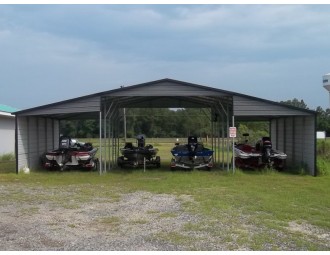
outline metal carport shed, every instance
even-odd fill
[[[270,122],[270,134],[274,147],[285,152],[287,156],[287,166],[302,166],[307,169],[310,175],[316,175],[316,112],[246,95],[191,83],[170,79],[162,79],[141,84],[129,86],[76,98],[20,111],[14,113],[16,117],[15,137],[16,143],[16,173],[25,166],[32,168],[38,168],[40,155],[45,151],[54,149],[58,146],[59,136],[59,124],[60,120],[77,119],[98,119],[100,123],[100,173],[111,170],[115,166],[117,157],[119,153],[119,119],[123,117],[123,108],[208,108],[214,118],[210,119],[213,131],[212,148],[218,149],[214,156],[215,164],[218,168],[228,169],[228,164],[224,165],[226,155],[222,149],[227,135],[227,131],[234,121],[251,121],[260,120]],[[112,148],[106,152],[105,147]]]

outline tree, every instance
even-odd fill
[[[320,131],[326,131],[327,134],[330,134],[330,109],[323,110],[322,107],[318,106],[316,109],[317,115],[317,125],[316,129]],[[293,100],[281,101],[281,103],[298,107],[305,109],[309,109],[303,100],[299,100],[295,98]]]
[[[328,134],[330,133],[330,109],[326,109],[325,112],[320,106],[316,108],[317,116],[317,130],[322,131],[326,131],[327,135]]]
[[[96,120],[61,120],[60,123],[60,133],[63,135],[80,138],[89,138],[98,137],[99,135],[99,122]]]
[[[300,101],[296,98],[292,99],[294,100],[281,101],[280,103],[282,103],[293,106],[305,109],[309,109],[303,100],[300,100]]]
[[[242,141],[246,138],[242,135],[248,133],[249,135],[246,139],[248,139],[250,143],[255,143],[263,137],[268,136],[269,136],[269,123],[265,121],[260,122],[260,121],[256,122],[245,122],[237,123],[238,131],[238,138],[241,142]]]

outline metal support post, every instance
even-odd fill
[[[235,137],[232,137],[232,165],[233,173],[235,173],[235,147],[234,140],[235,142]],[[235,127],[235,118],[236,117],[232,116],[232,127]]]
[[[102,172],[102,111],[100,111],[99,116],[99,141],[100,153],[99,168],[99,173],[101,176]]]

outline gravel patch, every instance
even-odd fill
[[[45,201],[41,203],[37,203],[30,199],[35,193],[42,197],[45,193],[52,194],[53,190],[46,191],[38,188],[29,189],[15,191],[22,196],[24,202],[18,204],[2,201],[0,209],[0,250],[185,250],[184,246],[162,241],[156,235],[160,233],[180,231],[186,223],[199,221],[198,216],[183,212],[182,205],[183,201],[191,201],[190,196],[179,196],[160,194],[154,194],[146,192],[137,192],[122,195],[118,201],[96,198],[92,202],[76,204],[72,199],[66,204],[50,201]],[[7,195],[3,185],[0,189],[2,194]],[[66,196],[71,193],[67,191],[60,191]],[[28,198],[24,201],[24,193],[29,193]]]

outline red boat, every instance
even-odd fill
[[[236,144],[234,149],[235,151],[235,166],[239,168],[254,168],[252,169],[259,168],[267,167],[274,168],[280,170],[285,167],[285,161],[288,155],[283,152],[273,149],[271,139],[268,137],[264,137],[256,143],[256,146],[254,146],[247,144],[247,139],[245,143]],[[243,135],[247,137],[247,134]]]
[[[83,168],[91,170],[97,170],[98,168],[99,162],[95,155],[98,149],[93,147],[91,143],[83,143],[69,137],[62,136],[60,137],[59,148],[45,153],[42,158],[42,166],[47,169],[59,169],[62,171],[66,169],[75,168]]]

